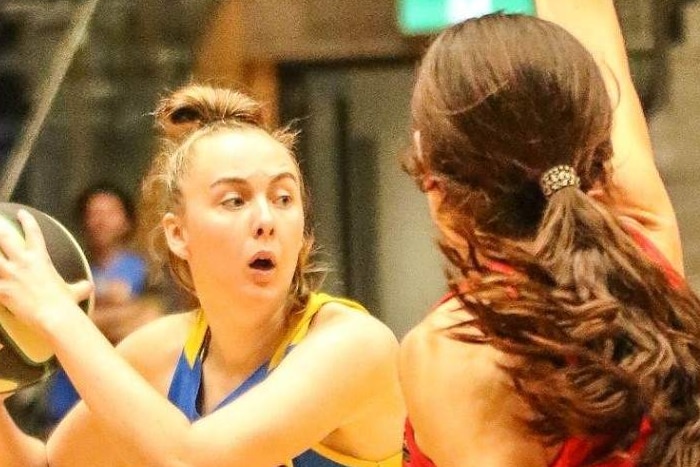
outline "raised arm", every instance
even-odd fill
[[[599,198],[623,218],[636,224],[655,244],[679,272],[683,272],[682,250],[676,217],[670,199],[656,167],[647,125],[639,99],[631,77],[625,46],[613,0],[536,0],[538,16],[558,24],[566,29],[584,44],[601,65],[601,69],[608,83],[614,107],[612,140],[614,149],[612,184],[609,195]]]

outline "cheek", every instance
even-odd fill
[[[117,218],[119,219],[115,219],[112,226],[112,230],[116,233],[120,235],[124,235],[128,232],[130,228],[129,224],[127,220],[122,218]]]
[[[296,232],[296,245],[298,245],[297,252],[300,250],[303,244],[304,240],[305,222],[304,214],[302,211],[298,216]]]
[[[183,223],[179,234],[183,242],[186,246],[191,255],[197,257],[201,256],[200,251],[206,251],[211,249],[211,245],[217,245],[221,243],[216,237],[217,231],[210,226],[201,216],[187,216]]]
[[[231,222],[227,223],[218,221],[215,218],[206,220],[202,219],[198,222],[190,225],[188,229],[188,241],[192,248],[196,250],[202,250],[205,252],[217,251],[226,252],[229,247],[234,251],[240,251],[241,247],[240,243],[246,237],[243,235],[241,223]]]
[[[290,255],[298,256],[304,242],[304,225],[305,227],[303,211],[289,216],[284,224],[284,231],[283,235],[286,246],[290,253]]]

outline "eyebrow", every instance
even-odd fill
[[[241,177],[224,177],[216,180],[210,185],[210,189],[220,185],[244,184],[248,183],[248,179]],[[283,172],[278,174],[273,177],[270,183],[275,183],[281,180],[286,179],[290,179],[297,183],[298,183],[298,179],[296,175],[291,172]]]

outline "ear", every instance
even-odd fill
[[[182,220],[180,216],[170,212],[163,215],[162,224],[166,240],[169,248],[175,255],[184,260],[188,260],[189,256],[188,242],[185,229],[182,224]]]

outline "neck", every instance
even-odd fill
[[[116,253],[117,249],[112,247],[105,246],[103,247],[95,247],[91,248],[90,255],[91,261],[100,266],[104,266],[109,263]]]
[[[202,305],[211,333],[207,357],[208,363],[226,372],[237,373],[246,373],[252,371],[271,358],[284,336],[287,329],[286,304],[285,299],[263,304],[251,301],[247,307],[230,307],[233,301],[229,299],[227,308],[218,307],[213,303],[202,302]]]

